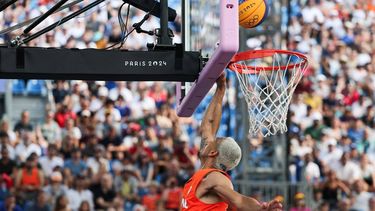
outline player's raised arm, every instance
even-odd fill
[[[205,143],[210,141],[214,141],[218,128],[219,128],[222,114],[222,103],[226,88],[226,80],[224,72],[220,77],[216,80],[217,88],[212,100],[209,105],[207,109],[201,124],[201,138],[202,136],[201,149],[202,149]]]
[[[231,207],[235,207],[237,211],[282,211],[282,204],[276,200],[266,203],[261,203],[254,199],[250,197],[245,196],[233,190],[233,186],[230,180],[220,172],[212,172],[203,180],[201,184],[206,191],[217,194],[219,196],[225,201],[231,205]]]

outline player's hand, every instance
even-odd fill
[[[282,203],[277,200],[271,200],[273,201],[263,203],[261,206],[262,210],[267,211],[282,211],[283,209]]]
[[[216,83],[219,89],[220,88],[225,88],[226,86],[226,76],[225,72],[223,72],[216,81]]]

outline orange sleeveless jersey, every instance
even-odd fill
[[[207,204],[199,200],[196,196],[196,191],[198,186],[204,177],[210,173],[215,171],[223,173],[223,174],[229,178],[230,178],[228,174],[220,170],[216,169],[203,169],[198,171],[197,171],[187,183],[185,184],[183,192],[183,198],[181,204],[181,211],[226,211],[228,207],[228,204],[224,202],[221,202],[213,204]]]

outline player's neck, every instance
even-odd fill
[[[211,159],[209,158],[204,161],[206,162],[202,162],[201,167],[201,169],[215,168],[214,161],[214,159]]]

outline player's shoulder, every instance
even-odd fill
[[[219,185],[222,186],[226,186],[233,189],[233,187],[232,183],[228,177],[223,173],[219,171],[211,171],[213,172],[209,172],[203,180],[202,182],[207,184],[207,185],[212,187],[213,186]]]
[[[212,172],[207,173],[206,178],[213,179],[218,179],[225,178],[225,181],[230,181],[230,180],[226,174],[220,171],[210,171]]]

